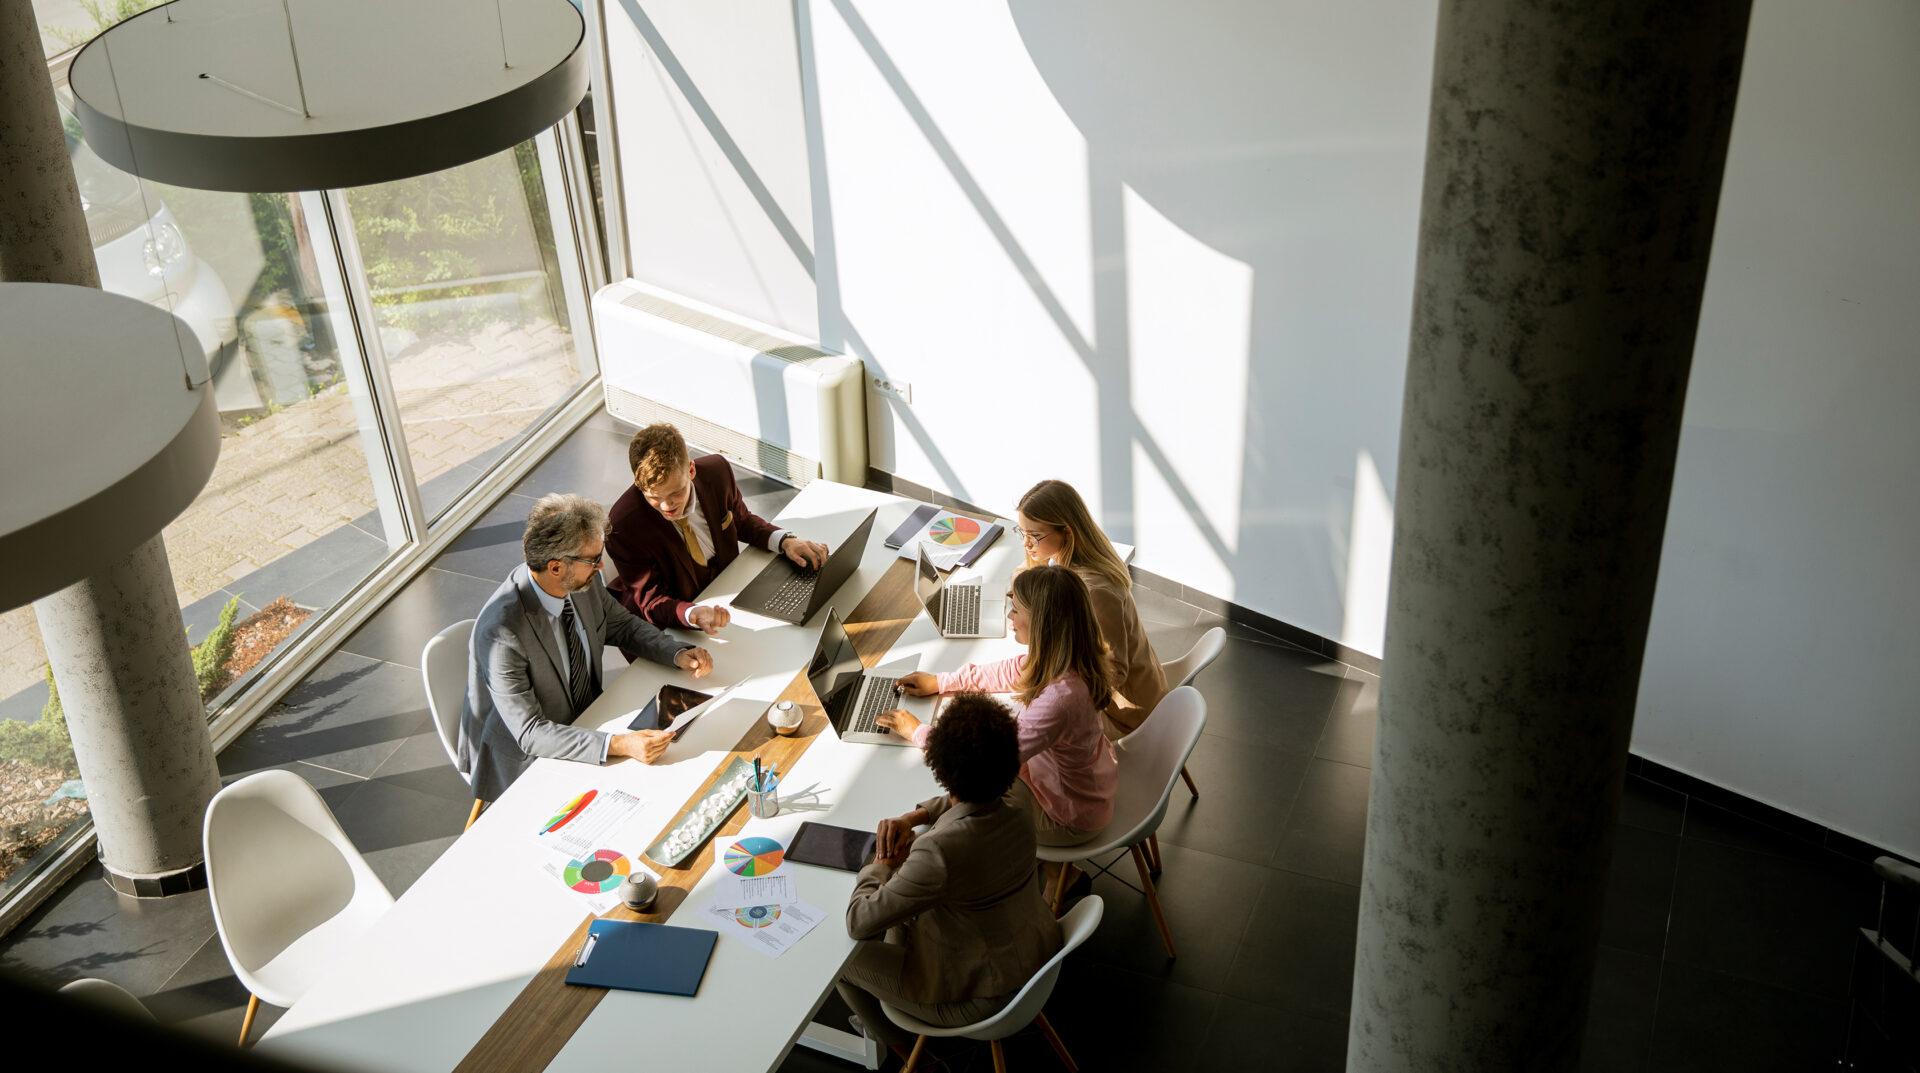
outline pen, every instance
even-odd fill
[[[764,783],[761,762],[757,756],[754,760],[755,780],[755,791],[760,792],[764,791]]]

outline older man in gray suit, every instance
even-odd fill
[[[650,764],[665,751],[671,736],[657,729],[610,734],[572,724],[603,689],[603,645],[615,645],[659,663],[677,666],[699,679],[712,671],[711,658],[704,648],[682,643],[625,609],[606,591],[599,572],[608,525],[607,513],[598,503],[574,494],[544,496],[531,511],[523,538],[525,565],[517,566],[480,611],[472,635],[468,685],[460,724],[458,751],[477,800],[495,801],[538,755],[598,764],[610,758],[635,757]]]

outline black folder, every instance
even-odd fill
[[[884,546],[890,549],[900,549],[908,539],[912,538],[918,530],[924,526],[934,517],[938,510],[936,506],[923,504],[910,514],[906,521],[891,534],[884,542]]]
[[[603,919],[592,922],[585,948],[566,977],[566,984],[690,996],[696,995],[718,936],[712,931],[641,922]]]

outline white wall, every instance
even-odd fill
[[[637,276],[797,328],[794,314],[770,315],[759,276],[792,255],[776,233],[749,225],[735,167],[698,146],[708,139],[644,38],[661,37],[709,101],[739,138],[768,148],[744,153],[757,170],[810,175],[811,213],[777,197],[813,246],[820,339],[913,388],[911,406],[870,396],[870,447],[874,466],[1000,510],[1042,476],[1073,481],[1116,537],[1139,545],[1139,566],[1377,653],[1378,628],[1348,628],[1348,588],[1379,598],[1388,555],[1378,540],[1351,547],[1355,478],[1365,452],[1391,495],[1434,23],[1431,3],[1105,3],[1034,0],[959,8],[853,0],[797,0],[787,20],[806,62],[775,65],[778,4],[751,4],[759,27],[736,47],[730,5],[607,0],[618,123]],[[793,121],[785,86],[797,76],[810,98],[804,157],[765,127]]]
[[[750,5],[606,0],[634,260],[643,279],[818,336],[914,390],[912,406],[869,397],[874,465],[1001,510],[1042,475],[1074,481],[1116,536],[1139,544],[1138,565],[1367,651],[1379,651],[1435,14],[1431,0],[1185,4],[1036,0],[958,8],[873,0],[756,0]],[[1920,662],[1911,609],[1920,601],[1914,471],[1920,459],[1920,209],[1919,66],[1909,61],[1920,12],[1909,0],[1757,0],[1726,179],[1634,740],[1639,753],[1910,855],[1920,849]],[[648,53],[650,33],[678,57],[678,77]],[[684,97],[687,83],[707,102],[704,118]]]
[[[1754,9],[1697,346],[1633,743],[1638,753],[1913,857],[1920,854],[1920,508],[1920,191],[1920,9],[1907,0],[1851,0],[1843,5],[1757,0]]]

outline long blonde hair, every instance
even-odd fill
[[[1079,675],[1087,687],[1095,709],[1106,709],[1113,692],[1108,663],[1108,646],[1100,637],[1085,583],[1070,567],[1046,564],[1022,571],[1012,580],[1013,597],[1022,605],[1028,618],[1029,654],[1015,685],[1015,694],[1022,704],[1030,703],[1041,691],[1068,672]]]
[[[1082,498],[1071,485],[1057,479],[1046,479],[1037,483],[1021,497],[1016,510],[1027,518],[1063,531],[1064,549],[1055,559],[1059,564],[1104,578],[1121,593],[1131,592],[1131,577],[1127,567],[1101,529],[1094,521]],[[1029,558],[1026,565],[1035,566],[1035,561]]]

